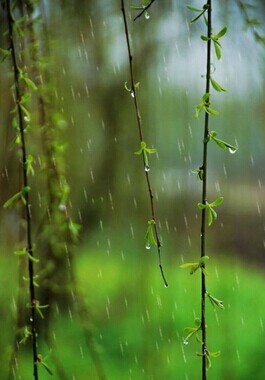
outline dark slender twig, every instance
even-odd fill
[[[143,142],[143,134],[142,121],[140,113],[136,91],[134,76],[133,65],[133,55],[132,57],[130,42],[127,21],[126,14],[124,6],[124,0],[121,0],[121,8],[123,16],[125,32],[127,47],[128,51],[130,74],[131,88],[130,92],[133,97],[136,115],[140,142]],[[145,172],[148,189],[150,201],[151,212],[151,216],[154,222],[154,228],[156,241],[157,249],[159,264],[160,271],[164,282],[165,287],[169,287],[165,277],[163,270],[161,258],[161,242],[158,233],[155,212],[154,204],[153,199],[154,198],[148,171],[145,170]],[[145,168],[145,163],[144,154],[143,155],[143,162]]]
[[[207,347],[206,324],[206,307],[205,303],[206,299],[206,282],[205,273],[202,269],[201,274],[201,319],[202,341],[202,380],[207,380]],[[202,203],[206,205],[207,199],[207,160],[208,152],[209,118],[209,114],[205,111],[204,131],[203,150],[203,173],[202,196]],[[208,16],[207,23],[207,56],[206,79],[206,93],[210,93],[210,85],[211,63],[211,36],[212,32],[211,11],[211,0],[207,0],[207,12]],[[201,257],[205,257],[206,226],[206,208],[203,208],[201,216]],[[207,102],[209,106],[209,98]],[[201,266],[205,267],[205,263]]]
[[[139,18],[146,12],[149,7],[151,7],[151,6],[154,2],[156,0],[151,0],[149,4],[145,6],[144,7],[142,11],[132,20],[135,21]]]
[[[29,196],[28,190],[24,192],[25,203],[25,207],[27,231],[27,251],[29,256],[28,263],[29,282],[30,304],[30,308],[31,312],[29,321],[30,323],[32,338],[33,362],[33,375],[35,380],[38,380],[38,364],[37,341],[35,313],[36,302],[34,280],[34,267],[32,259],[29,257],[33,257],[32,238],[31,218]],[[27,155],[24,128],[24,121],[22,111],[19,105],[21,101],[22,97],[19,81],[19,68],[17,62],[14,39],[13,30],[14,22],[15,22],[12,14],[10,0],[6,0],[6,5],[10,48],[12,60],[14,76],[15,95],[18,113],[18,121],[21,141],[22,159],[22,163],[23,183],[24,189],[28,189],[27,162]]]

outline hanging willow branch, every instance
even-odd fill
[[[32,234],[31,218],[29,194],[30,188],[28,184],[28,160],[29,156],[27,154],[25,136],[24,115],[26,110],[22,103],[23,94],[20,85],[20,81],[21,71],[18,66],[16,55],[16,50],[14,40],[14,33],[13,33],[15,21],[12,13],[10,0],[6,0],[6,6],[8,26],[9,48],[13,66],[15,97],[18,115],[18,126],[20,135],[22,156],[22,164],[23,186],[22,190],[15,195],[20,194],[20,197],[24,204],[26,217],[26,230],[27,246],[25,250],[28,257],[29,291],[30,297],[30,332],[32,340],[33,364],[33,375],[35,380],[38,380],[38,363],[39,359],[37,351],[37,344],[36,321],[35,312],[38,305],[35,295],[34,272],[34,261],[36,260],[33,255]],[[14,195],[10,200],[10,205],[12,198],[14,201]],[[6,201],[6,206],[9,205]]]
[[[149,174],[149,167],[148,162],[147,155],[155,152],[156,149],[148,148],[144,140],[143,135],[142,121],[136,91],[138,86],[134,79],[133,62],[133,55],[132,57],[130,42],[128,28],[126,14],[124,6],[124,0],[121,0],[121,10],[123,15],[124,27],[128,53],[130,74],[130,89],[126,88],[129,90],[134,102],[135,111],[137,120],[138,130],[141,148],[136,154],[141,154],[143,158],[144,169],[145,173],[149,196],[150,200],[151,214],[151,219],[148,223],[148,226],[146,238],[147,240],[146,242],[148,249],[152,243],[157,247],[158,258],[160,271],[164,282],[165,287],[169,287],[165,277],[163,270],[161,258],[161,242],[158,234],[155,211],[154,203],[153,198],[154,198]],[[152,235],[154,230],[154,236]]]
[[[202,342],[202,380],[206,380],[207,376],[207,346],[206,323],[206,284],[205,261],[202,265],[203,270],[201,272],[201,320]],[[205,205],[207,204],[207,173],[208,146],[209,138],[208,140],[209,130],[209,113],[205,111],[204,129],[203,152],[203,162],[202,167],[203,169],[202,191],[202,204]],[[210,93],[211,75],[211,42],[212,24],[211,11],[212,13],[211,4],[211,0],[207,0],[207,5],[207,54],[206,81],[206,88],[205,93]],[[201,213],[201,260],[206,254],[205,246],[206,236],[206,208],[202,208]],[[210,107],[209,106],[209,97],[206,101],[206,106]]]

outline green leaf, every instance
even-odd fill
[[[20,102],[18,103],[23,104],[24,104],[28,102],[31,98],[32,95],[29,93],[25,93],[21,98]]]
[[[209,356],[214,357],[215,358],[220,356],[221,355],[221,351],[219,350],[220,351],[213,352],[209,352]]]
[[[205,255],[206,256],[201,257],[199,261],[199,263],[205,265],[208,260],[209,260],[209,256]]]
[[[209,299],[211,303],[214,307],[216,306],[223,310],[224,308],[223,301],[219,299],[218,299],[210,294],[208,293],[206,294]]]
[[[212,37],[212,39],[217,40],[225,35],[227,31],[227,27],[224,27],[222,30]]]
[[[78,239],[79,232],[81,229],[81,225],[77,223],[74,223],[70,218],[68,225],[69,230],[71,234],[71,236],[74,242],[76,242]]]
[[[148,221],[148,225],[145,237],[146,249],[150,249],[152,245],[153,246],[157,246],[157,241],[154,235],[153,229],[155,224],[155,221],[153,219]]]
[[[53,372],[52,371],[47,364],[43,361],[40,362],[43,367],[44,365],[45,370],[52,376],[53,376]]]
[[[19,106],[22,111],[27,118],[29,121],[30,119],[30,114],[28,110],[20,103],[19,102]]]
[[[11,206],[17,201],[21,198],[22,191],[19,191],[19,192],[15,194],[4,203],[3,208],[7,208]]]
[[[30,260],[35,263],[38,263],[39,261],[39,259],[38,259],[33,256],[27,251],[27,253],[29,260]]]
[[[209,134],[210,139],[212,139],[220,148],[225,149],[229,149],[231,153],[232,153],[236,152],[238,148],[237,147],[230,144],[216,137],[217,135],[216,131],[211,131]]]
[[[1,60],[2,63],[11,53],[11,51],[6,49],[0,48],[0,52],[3,56]]]
[[[34,177],[35,172],[33,167],[32,164],[34,160],[32,155],[28,155],[26,161],[25,165],[26,169],[27,175],[32,174]]]
[[[214,44],[215,53],[218,60],[222,59],[221,58],[221,49],[220,45],[217,41],[213,40]]]
[[[210,80],[213,87],[216,91],[221,92],[223,91],[224,92],[228,91],[223,87],[216,81],[211,77],[210,76]]]
[[[219,197],[209,205],[212,207],[215,207],[221,205],[223,203],[224,197],[220,196],[222,197]]]
[[[208,206],[202,203],[198,203],[197,206],[199,209],[204,209]]]
[[[206,10],[203,10],[200,14],[191,20],[190,23],[194,23],[195,22],[202,16],[203,16]]]
[[[36,91],[38,89],[36,85],[31,79],[26,76],[23,78],[25,83],[28,88],[34,91]]]
[[[14,251],[14,254],[19,256],[26,255],[27,255],[28,252],[27,252],[26,248],[22,248],[24,249]]]
[[[207,106],[205,106],[204,109],[207,113],[215,116],[219,114],[220,113],[216,110]]]
[[[200,12],[205,11],[203,9],[194,7],[189,5],[185,6],[190,10],[197,12]]]

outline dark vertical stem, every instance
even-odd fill
[[[134,100],[134,103],[137,120],[138,130],[140,141],[143,142],[143,134],[142,121],[139,108],[136,91],[135,84],[133,66],[133,57],[131,51],[129,35],[126,14],[124,6],[124,0],[121,0],[121,9],[123,16],[125,32],[127,46],[128,52],[130,73],[131,87],[131,94]],[[146,178],[149,195],[151,211],[151,216],[155,223],[153,227],[154,227],[155,236],[157,245],[157,249],[159,265],[160,270],[164,283],[165,287],[169,287],[165,277],[163,270],[161,256],[161,242],[158,233],[156,219],[154,203],[153,199],[154,197],[151,184],[149,173],[145,171]],[[144,153],[143,156],[143,163],[145,167]]]
[[[27,229],[26,233],[27,237],[27,251],[30,256],[33,256],[32,241],[31,215],[30,210],[28,187],[27,166],[27,158],[26,145],[24,131],[24,123],[22,111],[20,105],[19,105],[22,97],[19,82],[19,70],[16,57],[13,29],[14,21],[11,9],[11,0],[6,0],[7,17],[8,25],[8,31],[11,55],[12,59],[14,76],[15,94],[16,104],[17,102],[18,118],[19,128],[21,140],[22,162],[23,185],[26,190],[24,194],[25,202],[25,208]],[[37,337],[35,325],[35,309],[36,303],[35,294],[33,261],[29,258],[28,261],[29,285],[30,301],[31,310],[30,321],[32,339],[33,361],[33,375],[35,380],[38,380],[38,370]]]
[[[207,380],[207,347],[206,324],[206,307],[205,303],[206,297],[206,280],[205,275],[203,271],[201,271],[201,319],[202,341],[202,380]],[[204,131],[203,150],[203,175],[202,198],[202,203],[206,205],[207,199],[207,162],[208,150],[209,120],[209,114],[205,111]],[[207,35],[208,39],[207,44],[207,51],[206,84],[206,93],[210,93],[210,84],[211,62],[211,19],[211,0],[207,0],[207,12],[208,16],[207,29]],[[201,222],[201,257],[205,256],[206,228],[206,208],[202,209]],[[209,98],[207,101],[209,106]],[[205,267],[205,264],[202,265]]]

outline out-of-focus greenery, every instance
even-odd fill
[[[189,26],[188,22],[192,17],[185,5],[175,1],[155,2],[150,11],[150,20],[141,19],[130,25],[138,90],[146,142],[158,152],[149,158],[159,226],[163,241],[162,260],[169,287],[165,290],[160,276],[156,254],[145,250],[145,233],[150,214],[142,164],[134,152],[140,148],[130,96],[123,85],[129,79],[126,45],[118,2],[101,1],[44,1],[42,12],[47,28],[52,60],[50,73],[57,87],[52,89],[61,129],[58,133],[58,144],[66,142],[65,155],[66,176],[70,185],[71,214],[74,220],[82,224],[79,243],[74,250],[73,267],[90,315],[87,322],[92,331],[107,379],[178,379],[193,380],[199,378],[200,359],[195,354],[199,347],[195,340],[183,345],[184,328],[194,326],[194,318],[199,315],[199,273],[190,276],[188,271],[179,268],[182,262],[197,261],[199,254],[199,214],[197,203],[201,201],[200,182],[193,173],[201,164],[202,121],[194,119],[196,107],[204,90],[205,65],[203,51],[205,45],[198,36],[204,33],[204,24]],[[227,93],[213,95],[212,102],[221,115],[211,119],[211,130],[217,131],[219,138],[238,146],[238,151],[234,156],[209,143],[209,203],[223,195],[224,202],[218,209],[218,219],[210,229],[207,241],[209,292],[224,301],[225,310],[214,310],[210,304],[206,307],[210,351],[221,350],[221,357],[214,359],[209,374],[209,379],[263,379],[265,375],[263,361],[265,352],[264,337],[264,254],[265,166],[264,143],[265,139],[264,116],[264,47],[256,42],[250,29],[243,30],[244,22],[234,2],[224,0],[216,9],[214,22],[217,32],[226,23],[228,31],[222,42],[222,61],[214,67],[214,78],[227,89]],[[5,209],[1,211],[0,238],[0,310],[2,330],[0,335],[1,377],[6,378],[15,329],[16,301],[18,286],[18,258],[12,252],[19,248],[20,212],[16,209]],[[56,374],[56,367],[67,373],[66,379],[98,379],[88,350],[79,318],[74,306],[70,310],[58,311],[50,327],[53,350],[51,354],[44,341],[45,319],[40,333],[39,350],[59,380],[64,378]],[[1,65],[0,122],[1,151],[1,204],[20,189],[18,171],[19,159],[14,142],[10,111],[14,106],[11,91],[10,62],[6,59]],[[47,185],[41,162],[43,154],[35,104],[33,98],[32,119],[27,137],[29,152],[34,158],[35,176],[30,178],[34,236],[36,255],[40,260],[35,269],[40,272],[48,254],[40,248],[39,239],[46,210]],[[19,348],[17,379],[28,380],[31,375],[30,343]],[[257,8],[249,10],[261,18],[264,2],[254,1]],[[1,12],[1,47],[5,47],[3,12]],[[41,380],[51,378],[42,367],[40,373]],[[41,292],[43,278],[40,273],[40,288],[36,291]],[[194,6],[201,6],[200,1],[194,1]]]
[[[198,379],[199,358],[195,354],[199,349],[199,345],[194,338],[187,346],[183,344],[184,328],[194,324],[193,317],[199,316],[199,273],[190,276],[186,270],[180,269],[178,257],[166,262],[167,274],[170,285],[167,289],[163,287],[158,269],[153,264],[155,253],[140,249],[130,242],[121,255],[115,244],[109,251],[98,247],[92,250],[86,244],[76,252],[79,258],[76,267],[79,285],[85,296],[85,300],[91,315],[94,336],[108,379],[158,379],[167,378]],[[221,357],[212,360],[212,367],[209,371],[209,378],[216,379],[230,378],[243,380],[251,378],[261,380],[265,375],[263,363],[264,351],[264,298],[261,293],[265,285],[264,273],[256,269],[243,267],[240,262],[232,258],[232,251],[230,260],[219,254],[219,258],[211,261],[211,253],[208,268],[209,274],[208,279],[210,292],[224,301],[225,310],[215,310],[209,301],[207,305],[209,343],[209,349],[213,351],[221,350]],[[52,355],[58,359],[70,379],[97,379],[95,370],[85,343],[79,319],[73,307],[70,314],[57,314],[52,325],[54,344],[53,352],[47,357],[46,362],[54,372],[54,378],[59,380]],[[14,304],[9,302],[16,293],[15,284],[6,287],[6,292],[1,294],[1,311],[3,328],[0,339],[0,345],[5,348],[2,354],[2,377],[6,378],[8,359],[13,332]],[[18,361],[18,372],[23,380],[29,378],[31,358],[29,354],[30,343],[26,343],[27,351],[24,346]],[[1,278],[4,284],[10,284],[8,273],[3,269],[11,262],[15,273],[16,260],[1,256]],[[40,341],[40,352],[45,356],[49,353],[46,345]],[[40,373],[42,379],[49,379],[49,376],[42,367]]]

